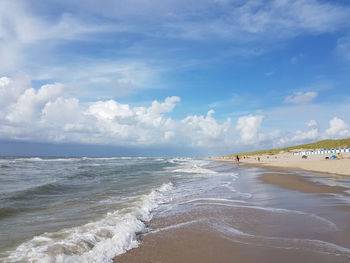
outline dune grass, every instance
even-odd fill
[[[345,148],[350,147],[350,138],[346,139],[332,140],[324,140],[308,144],[305,144],[288,147],[265,150],[261,150],[257,151],[249,152],[238,153],[229,155],[229,157],[232,157],[237,155],[244,155],[248,156],[259,155],[272,155],[277,154],[281,152],[290,152],[294,150],[311,150],[326,149],[341,148]]]

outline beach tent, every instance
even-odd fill
[[[346,152],[350,152],[350,148],[346,148],[345,151]]]

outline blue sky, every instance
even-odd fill
[[[87,145],[92,149],[96,146],[100,155],[104,146],[115,147],[117,155],[119,149],[131,149],[134,155],[181,154],[181,148],[184,154],[219,154],[298,144],[322,139],[350,137],[350,3],[346,1],[298,0],[245,1],[235,0],[165,1],[123,0],[119,1],[37,0],[15,1],[5,0],[0,2],[0,138],[4,155],[12,141],[21,154],[31,153],[32,143],[62,146],[59,153],[64,154],[64,145]],[[23,141],[23,148],[17,147]]]

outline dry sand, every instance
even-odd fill
[[[343,159],[335,160],[326,160],[325,157],[330,155],[312,155],[308,156],[308,159],[302,159],[300,155],[294,155],[291,153],[283,153],[270,156],[268,155],[252,156],[244,158],[241,157],[240,162],[259,165],[270,166],[285,168],[301,169],[304,170],[343,175],[350,175],[350,153],[343,153]],[[216,159],[214,160],[223,161],[223,159],[214,158]],[[260,161],[256,160],[259,156]],[[225,160],[228,161],[234,161],[232,160]]]

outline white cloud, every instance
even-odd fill
[[[120,104],[117,102],[113,100],[108,100],[110,101],[99,101],[94,103],[89,107],[88,112],[90,114],[94,116],[98,119],[112,120],[118,117],[123,118],[130,117],[134,115],[129,106],[130,105],[124,104]]]
[[[260,43],[274,41],[278,38],[288,38],[303,34],[319,34],[339,31],[349,26],[350,9],[345,6],[313,0],[303,0],[279,1],[275,0],[263,1],[250,0],[246,1],[213,1],[209,0],[193,1],[150,1],[146,2],[142,0],[124,1],[88,1],[82,5],[80,1],[60,1],[59,5],[51,4],[44,4],[39,1],[23,0],[13,1],[5,0],[0,2],[0,37],[2,41],[0,52],[1,58],[0,69],[10,68],[15,70],[22,63],[28,64],[33,52],[36,56],[53,58],[54,54],[50,53],[50,46],[59,46],[73,40],[96,41],[97,37],[91,37],[91,34],[106,32],[136,33],[142,36],[178,38],[188,38],[202,40],[210,40],[220,38],[228,39],[239,44],[245,42]],[[261,47],[246,49],[254,53],[261,54]],[[208,16],[208,11],[219,14]],[[238,50],[247,46],[238,45]],[[71,13],[61,11],[69,9]],[[55,16],[50,8],[55,9]],[[242,50],[238,53],[246,53]]]
[[[144,55],[155,47],[137,52],[137,58],[133,61],[120,60],[135,45],[146,48],[149,43],[143,43],[144,38],[188,38],[200,40],[224,39],[234,42],[234,51],[225,51],[225,56],[229,53],[233,56],[257,56],[266,52],[263,43],[270,43],[272,35],[274,42],[276,37],[287,38],[302,34],[326,33],[340,30],[349,25],[348,19],[350,11],[347,7],[313,0],[269,1],[260,2],[255,0],[241,1],[214,1],[209,0],[193,1],[178,1],[146,2],[142,0],[124,1],[87,1],[83,7],[79,1],[61,1],[53,17],[46,8],[56,8],[55,4],[43,4],[38,1],[11,1],[0,1],[0,37],[2,41],[0,47],[0,71],[6,74],[22,70],[30,73],[36,79],[55,79],[75,87],[75,97],[78,93],[85,97],[112,98],[123,96],[144,88],[160,88],[159,81],[160,68],[171,67],[159,61],[155,63],[145,61]],[[97,57],[84,54],[84,58],[74,53],[67,54],[69,47],[75,46],[74,40],[82,40],[90,43],[100,41],[107,45],[108,52],[113,58],[112,64],[107,56]],[[95,33],[118,32],[138,34],[139,43],[121,45],[115,44],[116,34],[105,34],[103,38],[96,37]],[[219,15],[207,16],[208,10],[212,10]],[[343,47],[345,42],[339,40],[339,49]],[[110,41],[117,46],[110,47]],[[61,58],[69,55],[69,60]],[[267,71],[267,76],[274,73]],[[154,67],[157,63],[163,66]],[[71,10],[69,14],[63,10]],[[193,12],[195,6],[197,12]]]
[[[225,142],[232,145],[233,141],[233,137],[230,137],[231,131],[231,119],[227,119],[224,123],[220,124],[217,120],[213,118],[214,110],[208,111],[206,116],[199,116],[195,115],[189,116],[184,119],[179,123],[182,136],[190,135],[189,138],[189,143],[194,146],[202,146],[206,147],[213,146],[219,146],[215,143],[221,143]]]
[[[299,131],[299,130],[295,132],[295,135],[290,138],[288,138],[288,142],[291,143],[300,143],[314,141],[318,139],[320,135],[318,129],[316,128],[314,128],[307,131]]]
[[[289,132],[288,136],[285,135],[280,137],[278,140],[280,145],[284,146],[287,145],[292,145],[304,143],[318,141],[316,140],[331,139],[338,139],[343,138],[350,137],[350,126],[343,120],[337,117],[333,117],[329,122],[329,126],[326,130],[322,131],[318,128],[318,124],[315,120],[311,120],[305,124],[310,129],[305,131],[298,130],[294,132]]]
[[[339,138],[350,136],[350,127],[344,120],[336,117],[331,119],[329,128],[322,133],[315,118],[305,123],[309,130],[301,131],[296,128],[284,131],[276,130],[261,132],[264,116],[260,114],[242,116],[237,119],[237,123],[233,124],[230,118],[219,122],[214,116],[214,111],[210,110],[204,115],[190,115],[180,119],[175,119],[170,116],[180,101],[179,97],[174,96],[166,98],[162,101],[153,101],[148,106],[138,107],[112,100],[98,100],[85,105],[76,98],[66,96],[65,87],[61,84],[54,84],[44,85],[39,89],[32,88],[27,78],[14,79],[2,77],[0,81],[0,92],[4,96],[0,106],[0,138],[21,140],[53,142],[68,142],[94,144],[136,146],[199,147],[206,148],[237,149],[246,145],[255,148],[259,147],[270,148],[276,146],[295,144],[301,142],[306,142],[324,138]],[[277,117],[269,112],[267,120],[272,117],[275,122]],[[287,116],[282,111],[284,119]],[[300,112],[305,112],[303,108],[304,104]]]
[[[0,138],[61,142],[74,142],[79,143],[138,146],[170,145],[175,146],[183,145],[196,147],[200,146],[205,147],[215,146],[215,142],[222,141],[227,138],[227,133],[230,127],[230,120],[220,123],[213,118],[214,111],[209,111],[206,116],[195,115],[189,116],[181,120],[176,120],[168,116],[179,102],[180,98],[175,96],[169,97],[162,101],[153,101],[149,107],[133,107],[128,104],[123,104],[113,100],[91,102],[87,107],[80,103],[78,99],[71,97],[65,97],[64,86],[60,84],[53,84],[45,85],[37,90],[31,87],[20,88],[11,84],[17,82],[9,78],[1,78],[1,87],[4,86],[9,95],[4,94],[9,98],[15,93],[10,103],[0,105],[0,125]]]
[[[318,124],[316,120],[311,120],[307,122],[306,125],[307,127],[312,128],[317,128],[318,126]]]
[[[315,141],[321,138],[321,135],[319,130],[317,121],[313,120],[309,120],[306,124],[307,128],[309,128],[309,129],[305,131],[297,130],[296,131],[289,134],[289,136],[285,136],[285,135],[279,138],[279,144],[283,146],[285,145],[296,144],[301,144],[307,142]]]
[[[51,100],[46,103],[41,112],[42,116],[42,121],[50,124],[56,126],[66,125],[68,123],[74,123],[80,119],[82,114],[82,110],[78,100],[75,98],[66,98],[60,97],[55,100]]]
[[[90,20],[80,19],[78,15],[74,15],[66,13],[62,13],[58,19],[47,19],[51,16],[37,12],[31,12],[39,2],[30,4],[30,1],[25,1],[21,0],[15,1],[5,0],[0,2],[0,37],[1,41],[0,50],[0,70],[3,72],[23,70],[23,67],[29,64],[29,69],[33,65],[28,61],[37,60],[46,56],[52,58],[54,54],[47,54],[52,47],[61,45],[63,41],[78,40],[87,40],[87,35],[102,32],[114,32],[122,30],[117,24],[112,25],[107,23],[102,24],[86,22]]]
[[[81,99],[86,98],[93,98],[106,99],[120,97],[132,94],[140,90],[147,89],[159,89],[160,87],[158,79],[160,74],[168,69],[162,68],[161,69],[150,62],[144,61],[124,60],[111,62],[101,61],[90,61],[85,63],[82,67],[76,64],[65,67],[51,68],[47,69],[45,75],[40,73],[41,69],[35,70],[35,79],[55,79],[55,76],[60,76],[60,79],[65,83],[68,88],[70,87],[69,92],[71,96],[75,96]]]
[[[318,93],[316,92],[295,92],[293,95],[289,96],[286,97],[284,101],[285,103],[300,104],[306,104],[310,103],[317,97]]]
[[[0,108],[4,108],[13,103],[14,103],[23,92],[25,90],[30,87],[30,80],[28,76],[22,75],[20,76],[14,80],[6,77],[1,77],[0,80]],[[1,113],[0,111],[0,115],[1,117]]]
[[[30,12],[29,1],[10,1],[6,0],[0,2],[0,37],[4,40],[16,40],[20,43],[25,44],[31,44],[39,41],[51,39],[78,39],[82,35],[88,33],[110,31],[118,31],[119,27],[106,24],[102,25],[94,24],[90,24],[86,22],[80,21],[78,17],[68,13],[62,13],[58,20],[52,21],[45,19],[46,15],[44,14],[39,15],[32,12]]]
[[[350,128],[348,124],[343,120],[337,117],[335,117],[329,121],[329,127],[325,132],[326,136],[333,138],[337,138],[346,137],[350,136]]]
[[[205,0],[201,10],[204,12],[209,8],[215,9],[215,11],[221,12],[221,16],[217,18],[210,16],[206,16],[200,17],[200,15],[195,16],[191,13],[186,13],[189,17],[178,15],[177,17],[177,23],[168,22],[169,35],[173,35],[173,37],[179,37],[197,39],[207,39],[212,36],[241,41],[248,41],[274,39],[283,39],[309,33],[317,34],[333,32],[340,30],[349,25],[348,17],[350,13],[349,8],[328,3],[312,0],[271,1],[259,1],[251,0],[242,2],[227,1],[209,5],[205,5]],[[179,16],[183,19],[179,24]]]
[[[260,115],[248,115],[250,116],[245,116],[238,118],[236,129],[239,131],[241,140],[244,143],[251,144],[258,141],[259,139],[259,132],[258,134],[261,125],[264,118],[264,116]]]
[[[23,94],[20,95],[16,103],[9,107],[10,113],[6,117],[9,121],[14,122],[31,122],[39,117],[41,113],[42,108],[49,102],[57,98],[62,94],[63,86],[60,84],[52,84],[50,85],[45,85],[41,87],[38,91],[32,88],[26,89]]]

